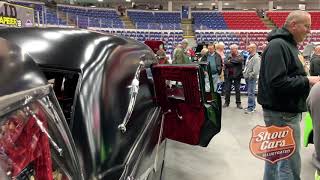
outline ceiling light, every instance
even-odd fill
[[[211,3],[212,6],[216,5],[216,3]]]
[[[230,4],[226,2],[226,3],[223,4],[227,6]]]
[[[199,6],[202,6],[204,4],[202,3],[198,3]]]
[[[98,0],[98,2],[103,2],[103,0]]]
[[[126,2],[131,2],[131,0],[126,0]]]

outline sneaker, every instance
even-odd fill
[[[243,109],[245,110],[243,111],[247,111],[251,108],[247,107]],[[256,108],[255,108],[251,111],[255,112],[256,110]]]
[[[242,104],[237,104],[237,108],[239,109],[243,109],[244,108],[240,105]]]
[[[225,103],[223,106],[223,108],[225,108],[229,106],[229,104]]]
[[[320,180],[320,176],[317,170],[315,172],[315,180]]]
[[[251,109],[247,109],[245,112],[245,114],[249,114],[255,112],[254,108],[253,110]]]

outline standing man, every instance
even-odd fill
[[[300,124],[302,113],[307,110],[306,105],[306,99],[309,92],[310,86],[320,81],[320,77],[314,76],[307,77],[303,66],[299,58],[299,51],[297,47],[297,44],[303,41],[310,32],[311,24],[311,17],[309,13],[304,11],[293,11],[288,16],[283,27],[279,29],[275,29],[269,33],[268,38],[267,38],[269,42],[262,56],[260,71],[260,76],[258,82],[258,102],[262,105],[264,118],[266,126],[288,126],[292,128],[296,145],[296,149],[294,153],[291,157],[281,160],[273,164],[266,161],[265,165],[264,180],[300,180],[301,165],[300,150]]]
[[[236,95],[236,101],[237,107],[238,109],[242,109],[240,95],[240,83],[242,75],[242,64],[244,60],[243,58],[238,51],[238,47],[235,43],[230,46],[230,53],[226,58],[224,63],[225,65],[224,77],[225,81],[225,102],[223,106],[224,108],[229,106],[230,102],[230,98],[232,82],[234,84]]]
[[[222,69],[222,61],[221,56],[217,53],[215,52],[215,48],[214,44],[209,44],[208,47],[208,51],[201,59],[201,61],[209,62],[210,67],[213,81],[214,87],[214,92],[218,91],[217,90],[217,86],[219,82],[219,77],[221,73]]]
[[[256,83],[258,78],[258,76],[260,69],[260,60],[261,60],[259,55],[257,52],[257,47],[255,44],[251,44],[247,47],[248,53],[249,51],[249,56],[246,62],[245,68],[243,74],[244,77],[246,81],[247,86],[248,102],[248,107],[244,109],[246,114],[254,112],[256,107],[255,94]]]

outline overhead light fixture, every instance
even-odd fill
[[[103,0],[98,0],[98,2],[103,2]]]
[[[223,4],[227,6],[230,4],[226,2],[226,3]]]
[[[211,3],[212,6],[216,5],[216,3]]]
[[[202,3],[198,3],[199,6],[202,6],[204,4]]]
[[[131,0],[126,0],[126,2],[131,2]]]

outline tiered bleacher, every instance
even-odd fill
[[[48,8],[45,8],[45,24],[56,25],[67,25],[67,24],[66,20],[63,19],[59,17],[58,16],[59,13],[58,12]]]
[[[112,28],[123,28],[124,26],[115,9],[101,9],[87,8],[68,6],[58,5],[58,10],[65,13],[70,19],[74,21],[77,26],[81,28],[93,27]]]
[[[183,40],[183,32],[181,29],[181,12],[163,12],[127,10],[127,14],[135,24],[138,29],[121,29],[125,27],[115,9],[79,7],[77,6],[57,5],[57,9],[45,7],[44,3],[27,1],[20,1],[14,3],[34,8],[35,19],[35,23],[57,25],[68,25],[67,19],[72,22],[78,27],[83,28],[96,27],[93,29],[105,32],[117,34],[132,38],[142,42],[146,40],[162,40],[166,45],[167,53],[171,53],[175,45]],[[259,51],[262,44],[267,43],[266,38],[267,34],[270,30],[267,29],[255,12],[248,11],[244,12],[237,11],[237,12],[228,11],[224,12],[202,11],[192,12],[196,42],[198,43],[207,42],[224,42],[227,52],[230,44],[238,44],[240,50],[246,49],[246,45],[250,43],[257,43]],[[289,13],[288,11],[271,11],[266,14],[275,24],[277,27],[281,27]],[[304,46],[312,42],[320,42],[320,32],[312,31],[311,35],[307,37],[305,41],[298,46],[301,51]],[[320,29],[320,12],[310,12],[312,19],[312,29],[316,30]]]
[[[289,12],[279,12],[269,11],[265,14],[271,19],[269,20],[272,20],[277,27],[282,27],[285,21],[287,16],[288,16]]]
[[[181,17],[180,13],[176,12],[161,12],[141,11],[127,11],[127,14],[135,25],[137,29],[177,29],[177,30],[181,29]]]
[[[219,12],[192,12],[192,16],[194,19],[194,23],[193,28],[194,30],[203,29],[227,29],[227,26],[221,13]]]
[[[285,12],[269,11],[268,13],[267,11],[267,16],[275,23],[277,27],[282,27],[285,21],[287,16],[288,16],[289,12]],[[319,20],[320,16],[320,12],[310,11],[312,12],[308,12],[311,14],[311,22],[312,20],[311,29],[314,30],[319,30],[320,28],[320,22]]]
[[[229,11],[231,12],[222,12],[222,14],[227,25],[228,29],[247,30],[263,30],[267,29],[267,28],[262,21],[261,21],[256,12],[249,11],[247,12],[242,12],[236,11],[238,12],[233,12]]]
[[[222,42],[226,45],[226,49],[228,52],[230,44],[235,44],[239,45],[239,49],[241,50],[245,50],[246,49],[246,45],[250,43],[254,43],[258,45],[258,50],[262,50],[259,48],[263,45],[261,44],[267,43],[266,39],[267,33],[270,31],[262,30],[254,30],[250,31],[246,30],[227,30],[223,31],[211,30],[196,30],[195,33],[197,43],[206,42],[206,43],[215,42]]]
[[[160,40],[164,42],[167,53],[172,53],[173,49],[174,46],[179,43],[183,40],[183,31],[181,30],[152,30],[132,29],[121,29],[101,28],[88,28],[90,29],[103,32],[106,33],[116,34],[135,39],[141,42],[143,42],[147,40]]]

